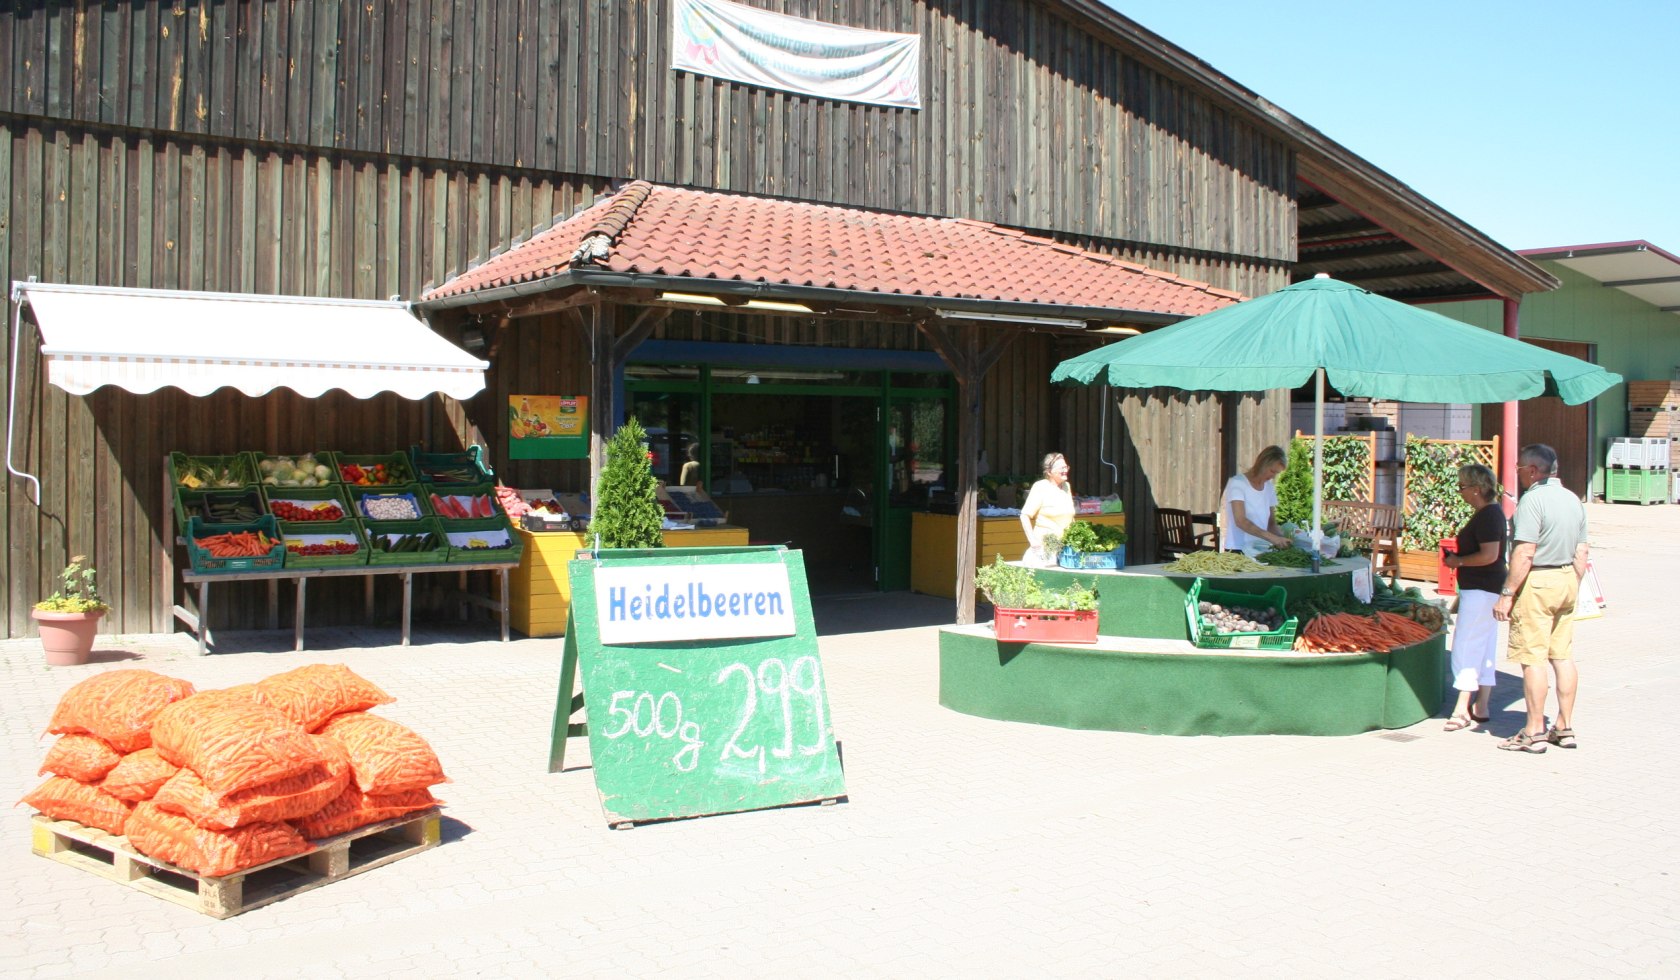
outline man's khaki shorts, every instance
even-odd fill
[[[1510,622],[1507,658],[1512,661],[1525,666],[1539,665],[1548,660],[1570,660],[1572,655],[1573,619],[1580,581],[1571,565],[1559,568],[1531,570],[1515,599]]]

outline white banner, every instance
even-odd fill
[[[795,635],[796,631],[790,584],[786,566],[778,562],[749,564],[666,565],[623,568],[604,566],[595,570],[595,592],[601,643],[609,645],[652,642]]]
[[[864,30],[775,13],[724,0],[673,0],[672,67],[759,86],[834,99],[920,109],[920,35]]]

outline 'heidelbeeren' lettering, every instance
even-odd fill
[[[684,591],[673,595],[670,584],[664,585],[656,595],[649,584],[640,595],[631,595],[626,587],[615,586],[608,589],[608,619],[613,622],[648,620],[675,620],[712,617],[777,616],[783,615],[785,596],[781,591],[763,591],[708,592],[701,583],[690,583]]]

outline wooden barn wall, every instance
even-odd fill
[[[855,26],[921,35],[924,109],[906,110],[821,100],[670,70],[670,0],[380,0],[271,3],[252,0],[155,0],[93,5],[14,0],[0,24],[0,111],[153,130],[621,179],[629,178],[977,219],[1166,252],[1159,264],[1179,272],[1182,249],[1200,252],[1214,284],[1253,293],[1242,265],[1286,262],[1294,258],[1293,162],[1289,149],[1194,90],[1071,24],[1052,5],[1023,0],[753,0],[754,6]]]
[[[588,201],[602,188],[598,181],[440,168],[339,155],[242,147],[210,141],[52,128],[0,121],[0,270],[13,280],[373,298],[415,295],[424,281],[540,220]],[[8,478],[0,488],[0,553],[5,554],[3,616],[8,636],[33,633],[29,604],[48,591],[67,554],[92,556],[116,608],[103,627],[116,632],[170,631],[174,583],[161,575],[162,456],[172,450],[209,454],[241,450],[378,449],[407,447],[421,437],[425,412],[420,404],[385,395],[362,403],[338,392],[312,401],[282,391],[261,400],[224,392],[198,400],[171,389],[143,397],[105,388],[83,399],[45,385],[38,335],[26,321],[19,355],[17,441],[19,466],[42,480],[42,508],[36,510],[24,481]],[[214,589],[212,627],[252,627],[267,603],[262,589],[229,584]],[[311,622],[331,622],[336,608],[327,589],[311,590]],[[11,366],[10,331],[0,385]]]

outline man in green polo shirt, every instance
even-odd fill
[[[1496,619],[1509,622],[1508,659],[1522,665],[1527,716],[1525,728],[1498,746],[1502,749],[1540,754],[1549,746],[1576,748],[1571,718],[1577,690],[1577,672],[1572,659],[1573,616],[1580,583],[1587,570],[1588,550],[1585,510],[1579,498],[1556,478],[1557,453],[1546,444],[1531,444],[1520,450],[1517,477],[1523,491],[1516,510],[1507,579],[1493,611]],[[1548,731],[1544,713],[1548,690],[1547,661],[1556,677],[1558,711],[1555,725]]]

